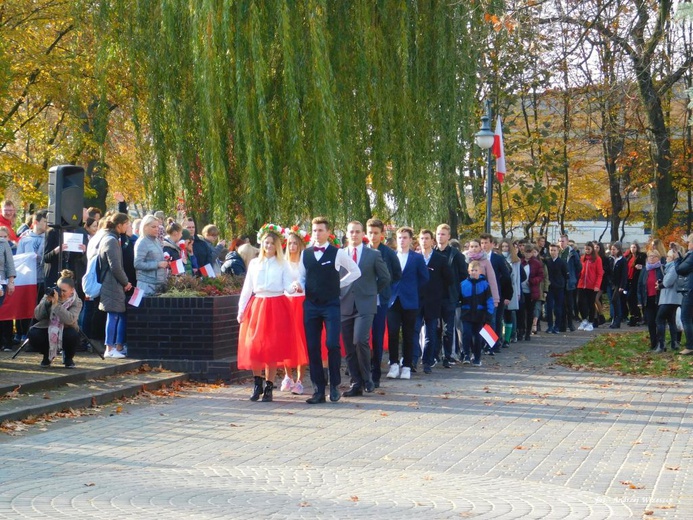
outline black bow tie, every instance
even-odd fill
[[[315,247],[314,250],[316,252],[324,252],[326,251],[326,247]]]

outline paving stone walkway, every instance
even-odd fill
[[[483,368],[457,365],[449,369],[435,367],[433,375],[414,374],[412,381],[388,380],[373,394],[312,407],[304,403],[305,397],[275,392],[274,403],[249,402],[250,385],[237,385],[146,406],[125,405],[123,413],[60,423],[19,437],[0,436],[0,519],[233,518],[407,518],[560,519],[693,518],[692,389],[689,381],[626,378],[570,370],[554,365],[552,356],[582,343],[591,333],[575,333],[557,336],[539,335],[529,343],[518,343],[494,358],[484,357]]]

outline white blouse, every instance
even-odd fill
[[[250,299],[253,294],[259,298],[282,296],[285,292],[290,293],[294,292],[292,285],[294,280],[291,271],[287,262],[279,263],[275,257],[262,259],[256,258],[250,262],[241,293],[239,304],[239,314],[243,313]]]

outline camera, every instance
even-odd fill
[[[55,294],[59,294],[58,287],[56,286],[52,287],[50,287],[46,289],[45,294],[47,297],[51,297]]]

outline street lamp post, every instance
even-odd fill
[[[491,113],[491,103],[488,99],[486,102],[486,114],[481,117],[481,129],[475,135],[476,144],[482,149],[487,151],[487,168],[486,191],[486,213],[485,232],[491,234],[491,220],[493,179],[492,164],[492,155],[491,151],[494,141],[494,132],[490,129]]]

